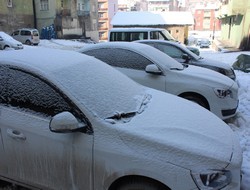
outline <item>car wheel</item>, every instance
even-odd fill
[[[181,96],[184,98],[198,104],[203,107],[209,110],[209,106],[207,102],[201,98],[196,96],[188,95],[184,96]]]
[[[25,42],[26,45],[31,45],[31,41],[27,40]]]
[[[9,47],[10,46],[6,45],[2,48],[4,49],[9,48]]]
[[[131,178],[124,180],[121,182],[119,184],[115,189],[116,190],[171,190],[159,182],[147,179],[147,178],[134,177],[132,178]]]

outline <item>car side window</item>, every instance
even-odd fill
[[[183,52],[179,49],[173,46],[169,45],[158,44],[157,46],[157,50],[158,49],[163,52],[170,56],[170,57],[175,58],[182,58],[183,54]]]
[[[84,52],[85,54],[96,57],[96,58],[101,60],[112,66],[116,67],[127,68],[138,70],[145,70],[146,66],[150,64],[155,64],[143,56],[139,54],[129,50],[116,48],[117,49],[107,48],[102,48],[104,49],[99,49],[91,50]]]
[[[22,30],[21,33],[21,35],[27,36],[31,35],[31,32],[30,31]]]
[[[12,36],[15,36],[19,34],[19,31],[14,31],[12,34]]]
[[[29,111],[40,113],[47,116],[53,116],[63,111],[68,111],[73,112],[72,108],[58,92],[47,83],[41,79],[29,73],[19,70],[11,68],[0,66],[0,103],[5,105],[20,108]]]

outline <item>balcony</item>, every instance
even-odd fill
[[[222,17],[237,15],[242,14],[240,15],[245,14],[247,7],[247,5],[246,5],[244,0],[232,0],[227,3],[229,4],[224,4],[221,6],[219,12],[218,10],[218,14],[219,18],[224,18]]]
[[[99,8],[98,11],[101,12],[108,12],[108,8]]]

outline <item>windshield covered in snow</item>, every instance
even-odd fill
[[[0,31],[0,38],[5,39],[3,40],[15,41],[11,36],[5,33]]]
[[[118,114],[135,113],[140,110],[146,95],[143,87],[139,85],[124,75],[105,64],[98,61],[89,60],[87,63],[83,63],[75,64],[57,71],[55,74],[60,79],[60,83],[67,88],[70,93],[74,95],[78,102],[96,115],[102,118],[109,118]]]

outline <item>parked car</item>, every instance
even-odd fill
[[[8,48],[13,48],[17,50],[18,49],[23,49],[23,45],[19,42],[12,38],[11,36],[4,32],[0,31],[0,49],[2,50]]]
[[[196,46],[199,46],[201,48],[209,48],[211,43],[210,43],[209,39],[203,38],[198,38],[196,41]]]
[[[181,43],[176,40],[166,29],[160,28],[155,28],[133,27],[131,28],[113,28],[109,30],[108,39],[108,41],[112,42],[117,41],[125,41],[129,42],[139,40],[162,40],[178,42],[180,45]],[[183,44],[181,44],[189,49],[189,50],[198,55],[200,55],[200,52],[198,48],[190,46],[187,46]]]
[[[38,30],[33,28],[21,28],[23,29],[19,29],[15,31],[11,34],[12,37],[17,40],[24,44],[29,45],[38,45],[40,43],[40,39]]]
[[[45,189],[62,190],[77,189],[120,190],[125,189],[148,190],[163,190],[176,189],[180,190],[207,189],[240,189],[240,172],[242,161],[242,155],[239,140],[229,126],[217,117],[205,109],[193,103],[169,94],[139,85],[127,77],[106,64],[94,58],[71,51],[40,48],[28,49],[20,51],[6,51],[1,53],[0,60],[0,149],[0,178],[33,189]]]
[[[150,46],[143,44],[132,42],[105,42],[107,43],[102,43],[85,46],[78,51],[80,52],[97,58],[116,68],[140,84],[179,96],[195,102],[211,111],[223,120],[231,117],[236,114],[238,103],[238,86],[236,82],[223,75],[211,70],[191,65],[187,66],[184,66],[164,53]]]
[[[236,76],[233,67],[228,64],[221,62],[218,60],[206,59],[200,56],[198,56],[180,44],[175,42],[166,41],[162,40],[142,40],[138,41],[135,42],[137,42],[149,45],[154,47],[168,55],[173,58],[177,61],[181,63],[198,66],[207,68],[218,72],[229,77],[230,78],[234,80],[236,79]]]

